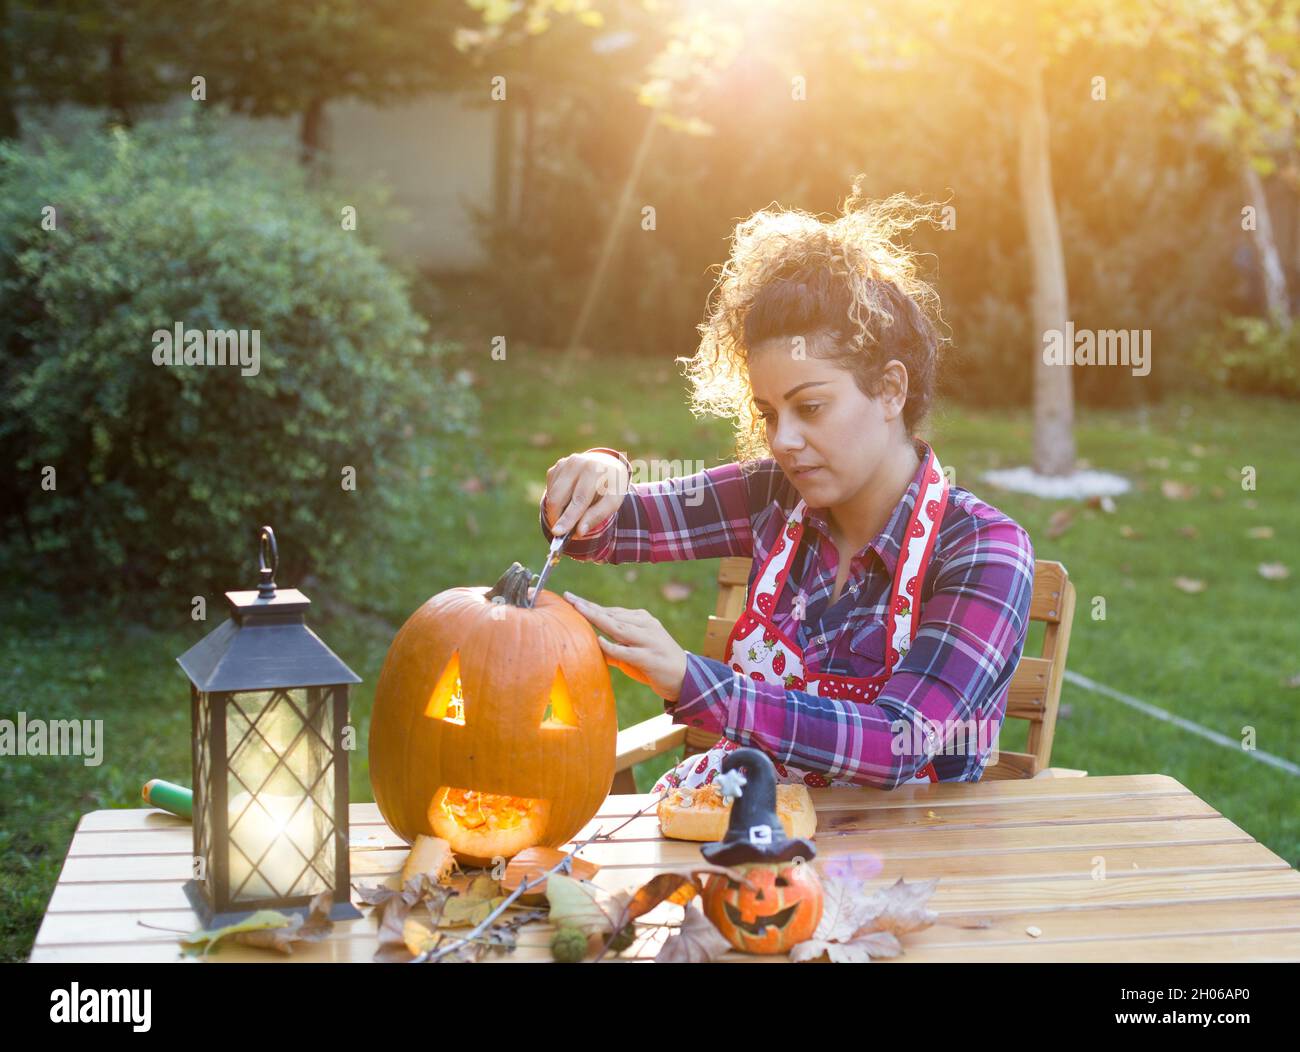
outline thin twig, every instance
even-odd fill
[[[193,930],[188,931],[168,928],[154,925],[141,921],[136,921],[139,925],[147,928],[186,936],[194,934]]]

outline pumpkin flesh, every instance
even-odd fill
[[[455,854],[468,864],[490,866],[495,857],[509,858],[528,847],[534,846],[545,831],[550,803],[545,800],[480,792],[461,788],[443,787],[435,795],[429,807],[429,820],[436,836],[447,840]]]

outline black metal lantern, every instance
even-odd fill
[[[335,920],[361,916],[350,900],[348,794],[348,758],[341,739],[348,719],[348,686],[361,680],[304,622],[310,600],[297,589],[277,589],[273,579],[279,555],[272,529],[265,525],[259,535],[259,585],[256,591],[225,592],[232,616],[177,660],[191,681],[194,878],[185,884],[187,895],[206,925],[233,923],[262,908],[305,912],[313,896],[332,889]]]

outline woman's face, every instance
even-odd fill
[[[831,507],[845,502],[861,490],[875,474],[897,432],[902,433],[901,412],[906,399],[906,368],[896,361],[889,363],[881,395],[873,398],[863,393],[847,369],[807,352],[796,356],[791,338],[776,337],[754,346],[749,357],[749,376],[756,410],[765,420],[768,444],[774,456],[803,498],[813,507]]]

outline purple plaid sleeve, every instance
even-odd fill
[[[703,559],[731,556],[753,557],[752,517],[771,502],[775,484],[783,475],[773,459],[758,461],[752,473],[743,473],[740,463],[727,463],[685,476],[632,484],[619,509],[590,536],[568,539],[563,553],[576,560],[611,564]],[[539,525],[548,543],[553,537],[546,516],[546,493],[539,504]]]
[[[944,537],[944,552],[934,551],[933,595],[923,603],[915,640],[872,706],[828,698],[749,679],[717,661],[688,652],[686,673],[676,704],[667,708],[676,723],[697,726],[745,745],[758,747],[780,760],[861,784],[891,789],[906,781],[941,751],[945,763],[953,762],[951,742],[960,741],[961,775],[943,780],[978,780],[1004,716],[1007,689],[1023,649],[1027,631],[1034,570],[1034,551],[1027,533],[1011,519],[963,516],[957,528],[960,536]]]

